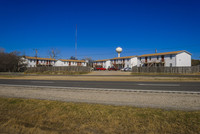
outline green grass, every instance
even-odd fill
[[[121,133],[125,134],[134,133],[141,134],[145,133],[154,134],[163,134],[168,133],[173,134],[198,134],[200,131],[200,111],[192,111],[188,112],[184,111],[169,111],[158,109],[142,108],[138,108],[126,106],[114,106],[94,104],[76,103],[70,103],[54,101],[40,100],[34,100],[6,98],[0,98],[0,132],[9,133],[20,133],[25,134],[30,133],[44,134],[77,133],[87,133],[91,134],[95,133]]]

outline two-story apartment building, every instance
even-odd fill
[[[26,56],[24,57],[23,58],[24,63],[28,66],[26,67],[30,67],[45,66],[54,66],[56,62],[56,59],[48,58],[33,57]]]
[[[180,51],[166,52],[160,53],[146,54],[138,56],[132,56],[120,57],[116,57],[111,59],[101,60],[94,61],[93,66],[94,67],[103,67],[105,68],[114,67],[118,69],[119,69],[126,67],[131,67],[131,68],[135,66],[140,67],[149,66],[154,66],[177,67],[191,66],[191,53],[188,52],[184,50]]]
[[[63,59],[55,60],[57,59],[48,58],[34,57],[24,56],[23,58],[23,62],[28,66],[26,67],[31,67],[46,66],[87,66],[87,65],[86,61],[82,60],[75,60]]]
[[[126,67],[130,67],[137,66],[137,57],[135,56],[127,56],[125,57],[117,57],[110,59],[111,63],[111,67],[116,67],[114,68],[120,69]]]
[[[119,69],[126,67],[130,67],[137,66],[137,57],[135,56],[128,56],[124,57],[116,57],[111,59],[97,60],[93,62],[93,67],[102,67],[107,69],[111,67],[113,67]]]
[[[98,68],[96,67],[110,68],[111,67],[110,60],[111,59],[105,59],[101,60],[97,60],[93,62],[93,67]]]
[[[173,67],[190,66],[191,66],[191,53],[188,52],[184,50],[180,51],[166,52],[160,53],[146,54],[139,56],[138,55],[138,60],[137,65],[138,67],[149,66],[149,67],[152,66],[158,66]]]
[[[76,60],[64,59],[60,59],[56,61],[55,66],[86,66],[86,64],[87,66],[86,61],[82,60]]]

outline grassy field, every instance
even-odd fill
[[[54,101],[40,100],[12,99],[14,98],[0,98],[0,132],[5,133],[20,133],[25,134],[29,133],[46,134],[74,133],[87,133],[91,134],[95,133],[137,133],[141,134],[145,133],[154,134],[152,133],[162,134],[166,133],[183,134],[198,134],[200,131],[200,111],[187,112],[185,111],[168,111],[159,109],[141,108],[137,108],[125,106],[119,106],[99,105],[95,104],[75,103],[70,103]]]

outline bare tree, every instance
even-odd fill
[[[49,54],[50,58],[54,58],[52,59],[58,58],[59,54],[60,56],[60,51],[56,48],[52,48],[49,50]]]
[[[91,57],[86,57],[83,59],[81,60],[85,60],[87,64],[87,66],[92,67],[93,65],[94,59],[93,61]]]
[[[0,48],[0,53],[2,53],[6,50],[4,48]]]
[[[0,51],[0,71],[3,72],[16,72],[20,70],[20,68],[24,67],[22,60],[21,62],[22,58],[23,57],[21,57],[19,52],[15,51],[10,53],[5,53],[7,52]]]
[[[73,60],[77,60],[77,58],[73,56],[71,56],[70,59]]]

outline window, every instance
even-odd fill
[[[32,59],[30,59],[30,62],[32,62]]]
[[[170,59],[172,59],[172,55],[170,55]]]
[[[151,61],[151,56],[149,58]]]
[[[170,63],[170,67],[172,67],[172,63]]]
[[[141,58],[140,56],[140,60],[141,62]]]
[[[157,60],[159,60],[159,56],[157,56]]]

